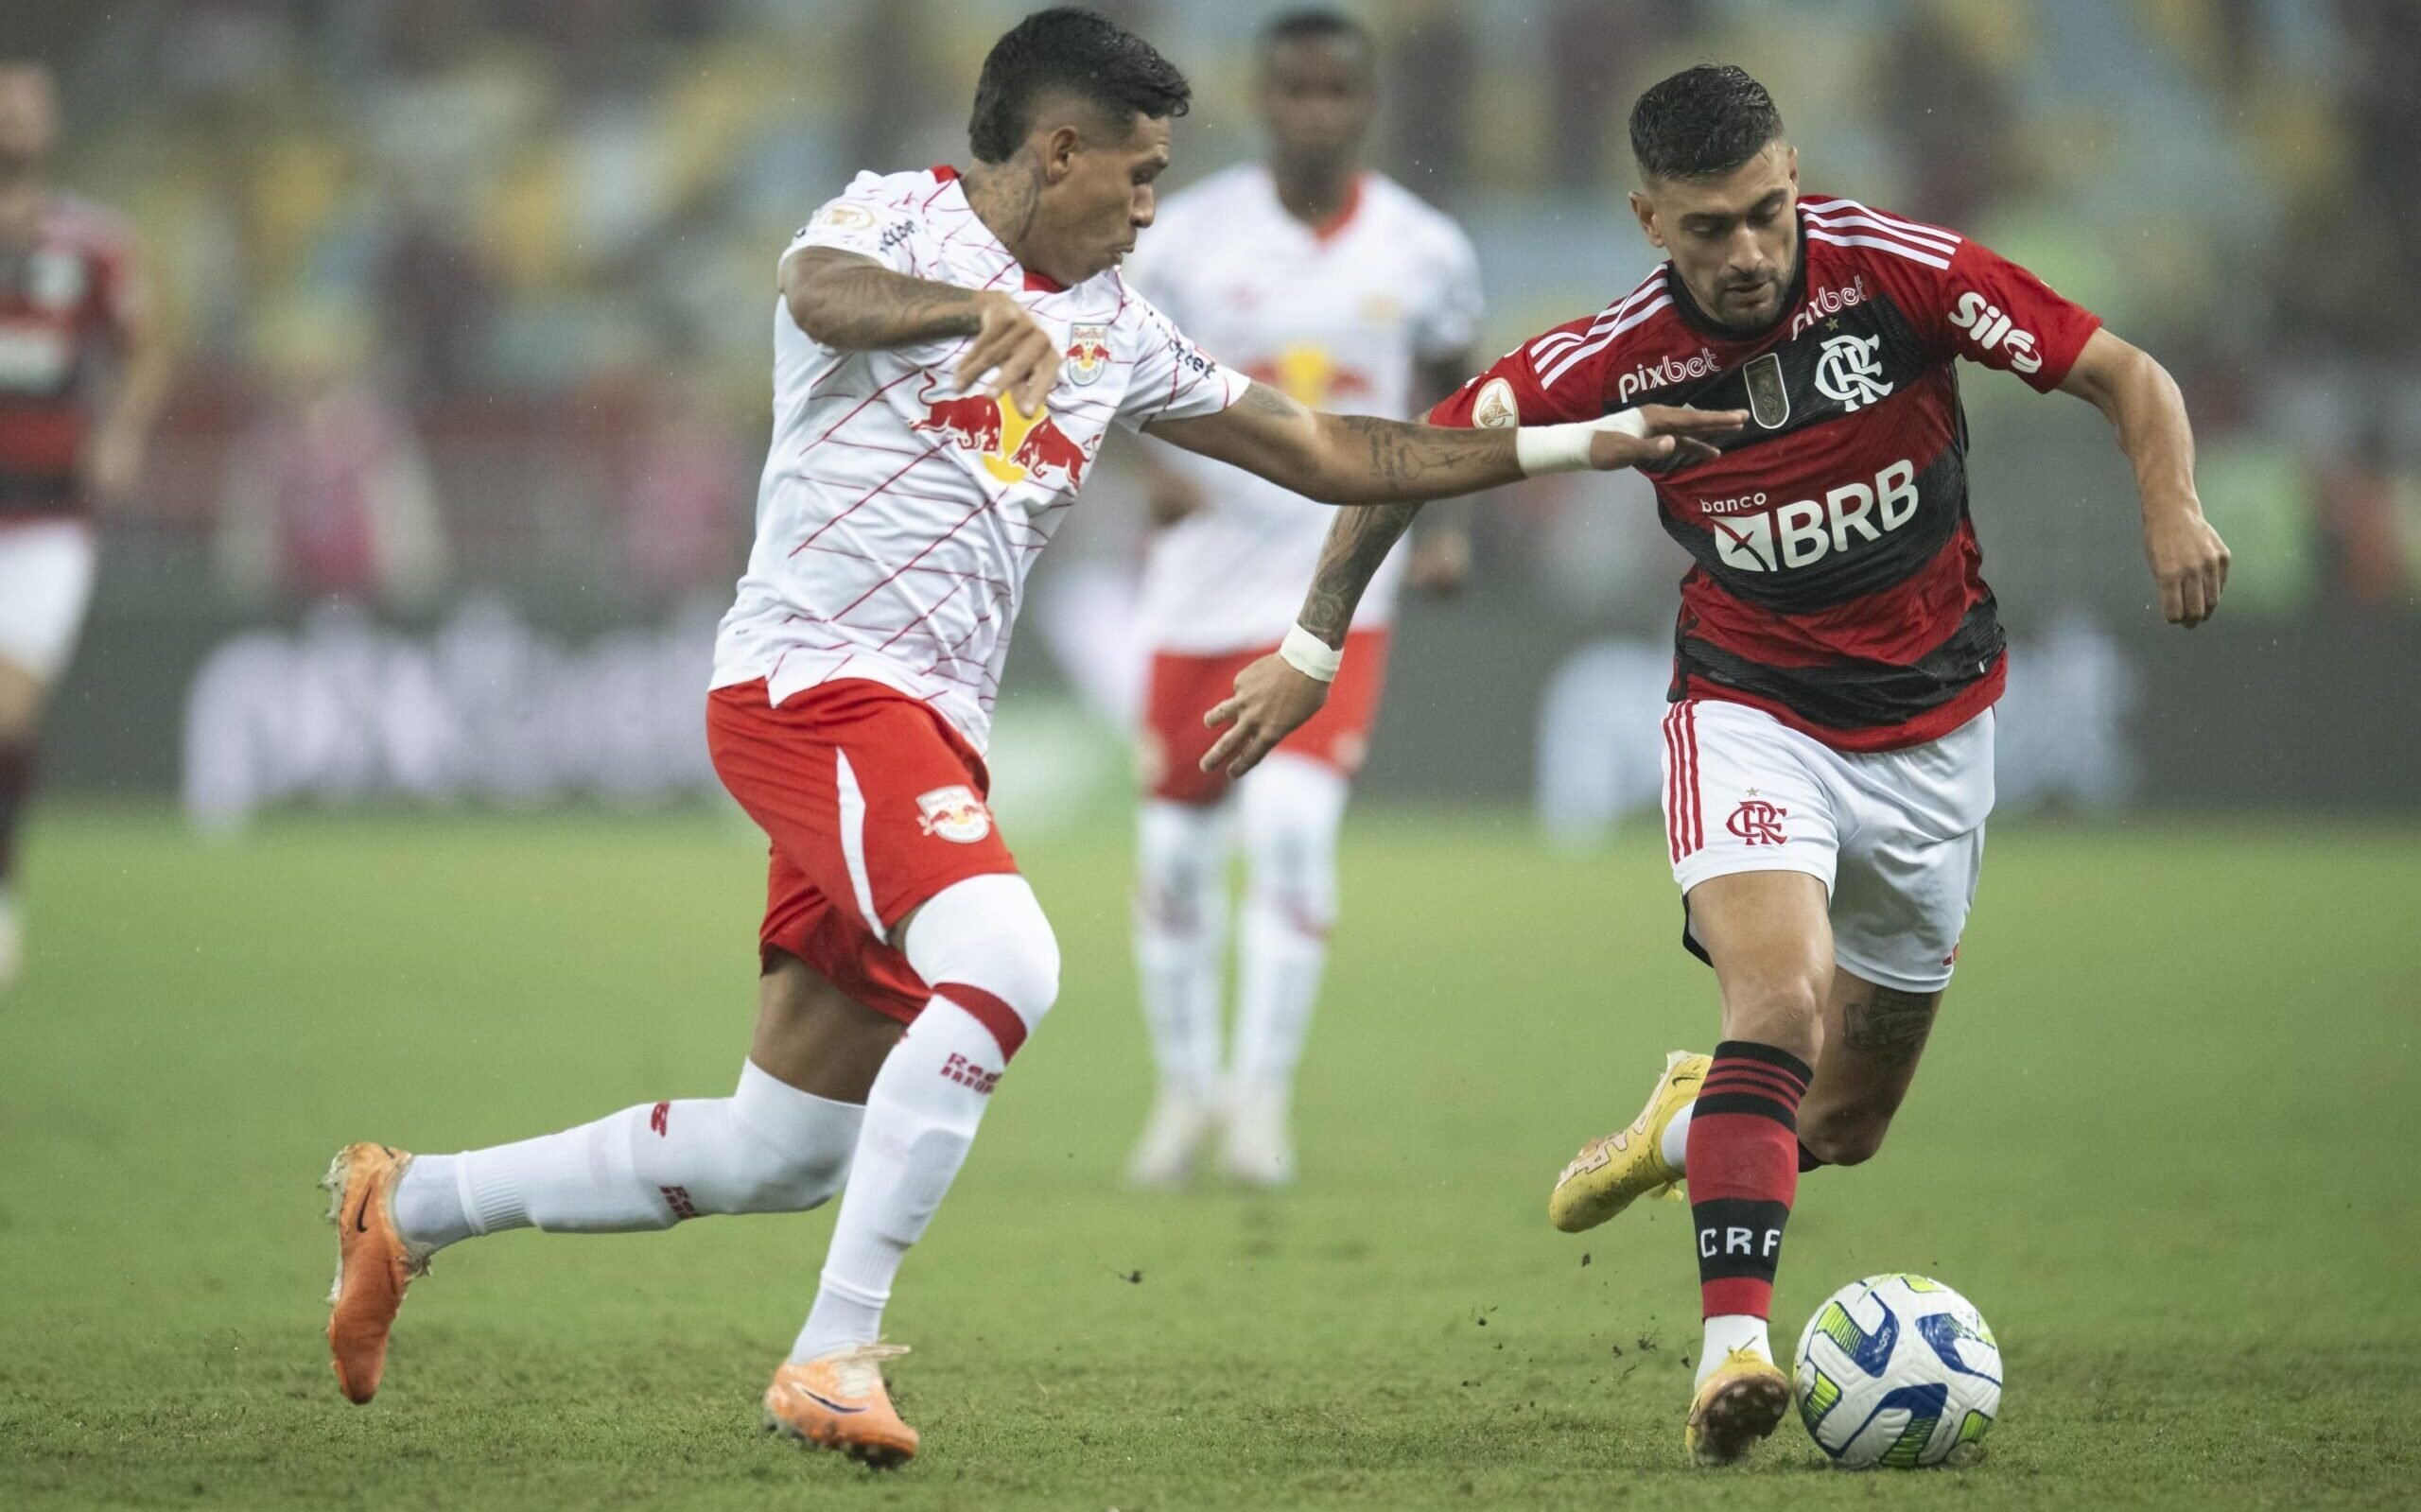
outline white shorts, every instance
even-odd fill
[[[1665,813],[1674,876],[1683,895],[1710,878],[1757,871],[1792,870],[1817,877],[1827,887],[1837,965],[1878,985],[1913,993],[1938,992],[1947,984],[1979,876],[1986,821],[1994,802],[1994,714],[1988,710],[1934,742],[1889,752],[1841,753],[1746,704],[1695,699],[1673,705],[1665,717]]]
[[[90,526],[79,520],[43,519],[22,523],[0,522],[0,659],[26,670],[46,685],[55,683],[71,658],[92,590],[96,562],[96,545]]]

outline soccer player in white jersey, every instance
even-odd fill
[[[895,1276],[964,1162],[992,1088],[1057,995],[1056,939],[988,810],[984,742],[1022,583],[1114,422],[1141,429],[1338,504],[1459,495],[1531,474],[1704,457],[1745,415],[1659,409],[1641,422],[1480,432],[1318,413],[1208,358],[1123,281],[1118,263],[1146,226],[1189,86],[1148,44],[1091,11],[1057,8],[1027,17],[984,61],[970,124],[971,168],[863,175],[811,217],[779,262],[774,323],[775,426],[758,499],[756,547],[718,638],[706,724],[719,775],[772,841],[756,1034],[732,1096],[640,1104],[581,1127],[500,1147],[426,1158],[371,1142],[347,1146],[327,1173],[341,1249],[328,1335],[341,1389],[358,1403],[375,1393],[403,1290],[438,1247],[511,1227],[583,1232],[660,1228],[704,1214],[806,1210],[845,1189],[812,1311],[763,1399],[768,1427],[880,1466],[904,1462],[919,1440],[893,1409],[880,1367],[903,1348],[879,1340]],[[1333,656],[1289,642],[1315,675],[1333,675]]]
[[[1175,1187],[1190,1178],[1208,1136],[1224,1125],[1223,1167],[1232,1178],[1271,1186],[1292,1179],[1291,1094],[1338,906],[1335,850],[1350,783],[1364,759],[1380,696],[1394,599],[1408,558],[1396,552],[1360,602],[1338,679],[1321,711],[1240,783],[1198,766],[1213,737],[1200,718],[1246,665],[1276,649],[1295,620],[1298,582],[1315,565],[1333,512],[1265,481],[1164,445],[1141,447],[1158,520],[1144,573],[1141,619],[1153,654],[1143,718],[1135,954],[1159,1084],[1153,1114],[1128,1165],[1132,1184]],[[1228,363],[1316,408],[1338,404],[1403,416],[1454,391],[1469,369],[1481,302],[1476,253],[1454,221],[1358,160],[1377,102],[1375,40],[1359,24],[1330,10],[1283,14],[1263,32],[1258,94],[1268,160],[1233,166],[1170,199],[1126,270],[1131,285]],[[1458,522],[1415,536],[1410,576],[1435,591],[1459,587],[1469,548]],[[1245,857],[1232,1051],[1222,1068],[1222,966],[1226,956],[1229,847]]]

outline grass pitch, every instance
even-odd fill
[[[2415,1149],[2421,1149],[2421,831],[2176,826],[1997,833],[1959,977],[1911,1103],[1877,1161],[1803,1182],[1778,1303],[1784,1338],[1841,1281],[1887,1268],[1934,1272],[1976,1299],[2006,1344],[2010,1387],[1988,1463],[1968,1472],[1835,1473],[1790,1423],[1744,1474],[1688,1472],[1678,1442],[1696,1339],[1694,1277],[1681,1208],[1636,1214],[1577,1239],[1544,1225],[1546,1184],[1579,1141],[1630,1116],[1667,1048],[1713,1039],[1712,979],[1673,946],[1678,912],[1652,836],[1592,859],[1543,855],[1515,822],[1357,820],[1332,980],[1304,1072],[1298,1190],[1137,1198],[1113,1184],[1149,1094],[1123,937],[1128,865],[1117,832],[1022,848],[1066,947],[1066,995],[1004,1086],[956,1192],[903,1275],[890,1330],[917,1349],[894,1374],[925,1457],[885,1479],[763,1437],[754,1402],[810,1297],[831,1210],[613,1237],[505,1235],[445,1254],[405,1309],[382,1397],[364,1410],[339,1399],[320,1337],[332,1249],[314,1183],[339,1143],[368,1137],[436,1152],[542,1132],[636,1102],[727,1089],[745,1051],[760,868],[754,846],[713,820],[283,824],[236,847],[199,845],[164,819],[47,816],[30,854],[32,970],[0,1020],[0,1506],[867,1508],[2014,1507],[2412,1505],[2421,1420]]]

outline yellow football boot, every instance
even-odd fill
[[[899,1417],[891,1402],[880,1364],[910,1352],[905,1345],[874,1344],[848,1347],[805,1362],[785,1364],[777,1371],[764,1397],[765,1428],[810,1446],[836,1451],[873,1469],[894,1469],[907,1462],[918,1451],[919,1434]]]
[[[1566,1232],[1581,1232],[1613,1218],[1640,1197],[1681,1200],[1683,1173],[1664,1162],[1661,1148],[1663,1132],[1673,1117],[1696,1099],[1712,1062],[1709,1055],[1679,1051],[1669,1053],[1665,1068],[1642,1112],[1629,1125],[1588,1143],[1559,1174],[1549,1199],[1548,1215],[1553,1226]]]
[[[1789,1381],[1778,1366],[1752,1348],[1733,1349],[1697,1390],[1686,1422],[1684,1443],[1694,1466],[1710,1467],[1735,1463],[1778,1425],[1791,1402]]]

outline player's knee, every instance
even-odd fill
[[[938,990],[959,983],[1006,1003],[1030,1032],[1054,1002],[1058,993],[1061,961],[1055,935],[1029,884],[1014,872],[973,877],[951,885],[922,905],[908,932],[903,951],[923,980]]]
[[[1881,1149],[1890,1123],[1891,1110],[1875,1107],[1848,1107],[1809,1112],[1803,1107],[1798,1138],[1807,1150],[1828,1165],[1846,1166],[1858,1165],[1873,1157]]]
[[[847,1149],[799,1147],[787,1148],[767,1144],[759,1147],[748,1172],[741,1211],[761,1213],[805,1211],[820,1206],[839,1192],[845,1183],[854,1151]]]
[[[1774,1046],[1812,1063],[1817,1053],[1823,999],[1827,984],[1820,974],[1812,972],[1777,974],[1727,995],[1724,1031],[1727,1038]]]

